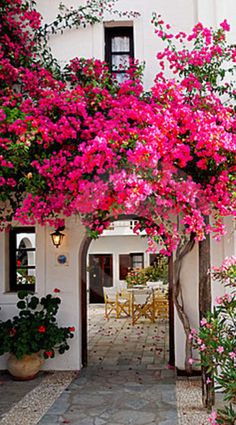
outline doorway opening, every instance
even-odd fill
[[[89,304],[97,304],[104,303],[103,287],[113,287],[113,254],[88,254],[89,270],[89,275],[87,278],[88,284],[87,284],[89,295]],[[90,244],[93,245],[93,243]]]
[[[95,241],[89,238],[85,238],[81,251],[80,261],[81,279],[82,344],[82,362],[83,366],[94,364],[103,366],[107,364],[111,366],[128,366],[130,362],[142,365],[146,362],[154,363],[161,359],[160,366],[165,364],[173,367],[175,363],[174,354],[174,318],[173,295],[173,257],[168,258],[167,279],[165,290],[165,295],[168,301],[168,318],[156,316],[154,321],[149,320],[148,315],[144,314],[132,325],[131,309],[129,317],[121,311],[120,317],[115,310],[109,315],[108,320],[105,319],[104,288],[113,288],[118,293],[125,283],[127,289],[127,274],[141,270],[151,269],[155,260],[162,258],[158,252],[154,254],[146,253],[147,243],[146,238],[132,234],[134,220],[127,217],[121,220],[114,221],[109,229]],[[133,290],[128,287],[131,294],[132,299]],[[154,293],[162,293],[162,289]]]

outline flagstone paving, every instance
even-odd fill
[[[141,319],[132,327],[131,319],[125,317],[118,319],[112,317],[108,320],[104,320],[104,305],[90,305],[88,324],[89,335],[88,342],[88,365],[110,367],[113,369],[122,369],[133,367],[137,369],[143,368],[155,370],[167,367],[169,356],[169,349],[168,320],[157,320],[154,324],[147,319]]]
[[[141,370],[129,370],[115,371],[98,368],[89,367],[81,373],[80,377],[76,378],[62,394],[39,423],[41,425],[49,425],[67,423],[74,425],[149,425],[153,424],[166,425],[173,425],[177,424],[177,416],[174,375],[162,378],[153,371]]]
[[[207,415],[201,405],[200,381],[178,380],[176,385],[175,371],[168,367],[168,323],[160,321],[153,324],[146,320],[138,322],[133,328],[129,319],[117,319],[104,320],[104,306],[91,306],[89,317],[89,366],[78,373],[70,372],[41,373],[35,381],[16,383],[7,378],[8,386],[0,386],[1,395],[0,400],[7,399],[7,394],[12,393],[9,404],[1,404],[0,425],[51,425],[60,424],[83,425],[190,425],[200,425],[207,424]]]
[[[41,425],[49,425],[65,423],[84,425],[149,425],[153,424],[168,425],[177,425],[177,416],[175,386],[175,371],[168,368],[168,321],[159,321],[153,324],[145,318],[132,327],[130,318],[117,319],[113,316],[108,320],[104,320],[104,305],[91,305],[89,313],[89,323],[88,368],[82,370],[80,376],[73,381],[38,424]]]

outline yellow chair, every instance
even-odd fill
[[[116,287],[103,287],[104,298],[105,306],[105,319],[109,319],[110,315],[114,312],[117,319],[120,318],[123,312],[126,316],[130,316],[130,294],[125,291],[118,292]]]
[[[126,316],[130,316],[131,312],[131,294],[126,289],[122,289],[117,295],[117,309],[118,317],[120,317],[123,312]]]
[[[108,319],[109,319],[110,315],[114,312],[117,318],[117,292],[116,288],[110,287],[103,287],[104,300],[105,304],[105,318]]]
[[[131,303],[132,311],[132,325],[134,325],[141,317],[145,317],[153,322],[155,322],[155,312],[154,295],[154,291],[145,289],[143,290],[135,290],[135,288],[132,292],[132,299]]]
[[[159,319],[165,319],[165,320],[169,318],[169,305],[167,295],[164,294],[159,291],[155,291],[154,299],[155,309],[155,317],[157,317]]]

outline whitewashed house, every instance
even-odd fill
[[[50,234],[55,230],[47,226],[31,228],[16,228],[12,235],[0,233],[0,312],[2,321],[15,313],[17,273],[15,265],[19,248],[19,241],[23,240],[28,257],[29,274],[36,277],[36,291],[39,296],[52,292],[54,288],[60,288],[62,301],[59,320],[63,324],[76,327],[75,337],[71,342],[71,349],[63,356],[59,356],[45,363],[44,369],[79,370],[86,361],[86,332],[87,290],[88,273],[87,268],[89,255],[102,254],[113,254],[113,276],[112,284],[116,285],[117,281],[120,281],[118,256],[124,254],[136,255],[135,261],[139,262],[138,254],[142,254],[143,265],[151,264],[146,249],[146,241],[130,234],[130,228],[127,234],[127,227],[118,226],[117,233],[105,234],[96,242],[91,241],[86,237],[85,230],[78,217],[71,217],[65,221],[64,239],[60,247],[53,246]],[[200,21],[207,25],[216,26],[226,18],[232,26],[231,37],[235,44],[236,36],[236,28],[235,24],[236,8],[235,0],[120,0],[116,7],[122,10],[135,10],[141,15],[133,20],[116,18],[108,15],[104,22],[85,29],[74,29],[65,31],[63,35],[55,35],[50,40],[51,50],[63,65],[76,56],[105,59],[105,39],[110,40],[115,37],[126,37],[129,52],[133,53],[135,58],[145,62],[144,83],[146,89],[150,88],[158,68],[155,54],[162,47],[154,33],[153,27],[150,22],[153,10],[161,14],[166,22],[170,23],[174,31],[190,31],[194,24]],[[198,327],[198,247],[197,245],[187,257],[182,272],[185,306],[193,327]],[[229,217],[225,222],[228,232],[219,244],[211,240],[211,264],[220,265],[224,258],[236,253],[236,240],[232,221]],[[172,352],[172,359],[179,370],[184,369],[184,331],[177,315],[174,311],[170,326],[172,337],[170,344]],[[47,23],[55,18],[60,0],[38,1],[38,8]],[[213,301],[222,289],[215,283],[212,292]],[[82,4],[80,0],[63,0],[66,5]],[[0,359],[0,370],[6,367],[6,359],[4,355]]]
[[[135,235],[133,232],[136,220],[119,220],[111,223],[109,229],[105,230],[102,235],[96,240],[92,241],[88,249],[87,262],[87,285],[90,303],[104,302],[103,293],[103,286],[113,286],[119,289],[126,277],[129,270],[138,269],[154,264],[156,255],[152,253],[147,252],[148,248],[147,238]]]

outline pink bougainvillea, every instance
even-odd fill
[[[152,240],[150,247],[158,241],[162,243],[164,253],[169,254],[177,245],[179,238],[175,221],[178,215],[186,232],[195,234],[196,240],[202,240],[208,232],[214,232],[218,236],[224,234],[223,216],[235,214],[235,199],[233,195],[236,147],[234,110],[231,105],[225,105],[218,94],[204,77],[204,71],[198,79],[193,72],[221,56],[224,47],[225,57],[232,59],[235,51],[225,46],[225,32],[229,29],[224,21],[216,34],[199,23],[188,37],[184,33],[176,35],[176,39],[198,40],[201,36],[205,43],[205,48],[195,51],[167,49],[158,54],[159,61],[166,57],[175,73],[183,71],[187,60],[191,69],[180,81],[165,78],[160,72],[157,76],[150,94],[144,92],[137,66],[133,65],[128,72],[127,80],[121,84],[114,83],[106,65],[98,60],[73,59],[60,78],[37,63],[37,39],[28,33],[36,34],[41,18],[35,10],[23,5],[21,0],[11,0],[1,12],[4,16],[0,37],[5,47],[1,50],[0,85],[1,104],[0,113],[0,175],[1,195],[0,216],[2,228],[14,219],[24,224],[31,224],[36,221],[41,224],[60,225],[62,218],[78,213],[94,237],[108,226],[111,217],[115,218],[122,214],[132,214],[141,218],[135,232],[145,229]],[[174,38],[166,35],[159,20],[157,34],[166,41]],[[206,225],[205,215],[213,215],[212,225]],[[12,31],[6,31],[6,26],[10,26]]]

